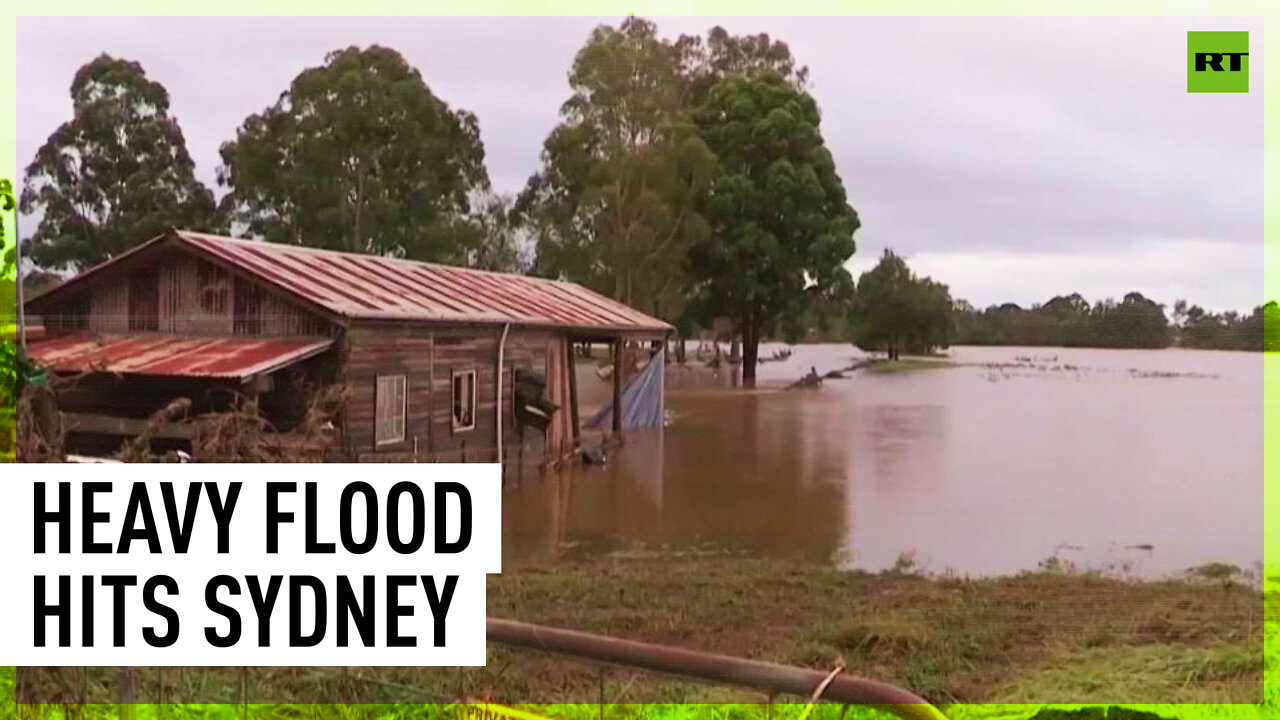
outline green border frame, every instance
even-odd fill
[[[1280,101],[1280,42],[1267,32],[1267,19],[1280,19],[1280,4],[1263,0],[1225,0],[1211,4],[1193,0],[1146,1],[1140,0],[1043,0],[1016,2],[1009,0],[971,0],[962,4],[943,0],[864,0],[857,2],[810,0],[803,5],[752,0],[700,0],[679,2],[595,3],[578,0],[498,0],[484,3],[456,2],[429,5],[409,0],[367,0],[356,7],[342,0],[233,0],[188,2],[179,6],[157,0],[68,0],[52,5],[24,5],[33,15],[95,15],[138,16],[159,15],[284,16],[317,15],[411,16],[582,15],[616,17],[634,14],[655,18],[677,15],[791,16],[795,15],[894,16],[1103,16],[1239,17],[1262,18],[1264,32],[1251,39],[1251,51],[1262,50],[1261,83],[1254,82],[1251,91],[1265,93],[1264,110],[1264,289],[1267,297],[1280,297]],[[1264,704],[1259,705],[1124,705],[1179,718],[1255,718],[1280,713],[1280,607],[1269,601],[1266,608]],[[0,176],[18,181],[20,165],[16,155],[17,119],[17,14],[0,14],[0,65]],[[1267,592],[1280,591],[1280,444],[1264,442],[1264,573]],[[1280,354],[1264,352],[1264,439],[1280,427]],[[1026,718],[1044,706],[1071,710],[1074,705],[956,705],[946,711],[951,718]],[[654,717],[682,718],[707,714],[717,717],[766,716],[764,706],[698,706],[649,706]],[[0,719],[17,716],[13,667],[0,668]],[[386,706],[364,706],[368,713],[351,706],[316,706],[310,717],[380,717]],[[545,706],[546,713],[573,718],[597,717],[597,709],[588,713],[580,706]],[[796,705],[775,706],[768,716],[787,717]],[[422,717],[437,715],[442,708],[422,706]],[[134,717],[156,716],[138,706]],[[239,717],[239,713],[214,713],[210,717]],[[0,312],[0,323],[9,319],[9,307]],[[6,214],[6,230],[12,230],[13,216]]]

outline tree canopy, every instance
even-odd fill
[[[514,199],[507,195],[486,193],[475,199],[468,223],[459,228],[460,243],[468,249],[466,265],[473,268],[502,272],[523,272],[528,269],[531,260],[526,256],[523,230],[515,218]]]
[[[4,308],[0,315],[0,324],[12,322],[16,305],[16,285],[14,281],[17,264],[17,237],[6,226],[4,214],[0,214],[0,286],[0,308]],[[8,213],[14,210],[16,205],[12,183],[7,179],[0,179],[0,213]],[[14,237],[14,244],[10,245],[9,238],[12,233]]]
[[[562,121],[544,142],[541,170],[531,178],[516,207],[537,240],[536,272],[579,282],[687,329],[691,320],[694,278],[686,261],[691,248],[709,238],[710,228],[705,213],[717,161],[691,117],[718,81],[730,75],[771,69],[799,86],[808,72],[797,66],[786,45],[764,35],[734,36],[715,26],[705,38],[684,35],[671,42],[660,37],[655,23],[632,17],[617,26],[598,26],[575,58],[569,78],[572,94],[561,109]]]
[[[1172,342],[1174,335],[1162,306],[1137,292],[1130,292],[1119,302],[1108,298],[1091,306],[1079,293],[1055,297],[1046,303],[1027,309],[1008,304],[979,311],[967,305],[957,307],[957,344],[1133,348],[1164,348]]]
[[[45,267],[81,269],[113,257],[175,226],[217,230],[219,226],[211,191],[194,178],[194,167],[177,121],[169,115],[170,96],[161,84],[148,78],[140,64],[102,54],[78,70],[70,88],[74,116],[53,132],[28,166],[19,209],[24,213],[40,212],[40,223],[27,242],[32,260]]]
[[[712,184],[707,214],[712,233],[693,247],[689,255],[698,295],[705,299],[712,313],[732,318],[743,338],[743,381],[750,386],[754,378],[756,353],[762,329],[779,317],[803,311],[809,297],[822,295],[850,281],[844,265],[857,248],[853,236],[859,225],[858,215],[848,203],[843,184],[820,132],[820,117],[815,100],[776,72],[764,71],[745,76],[730,75],[709,89],[707,100],[694,114],[700,133],[718,160],[718,172]]]
[[[901,353],[926,354],[949,346],[954,332],[953,304],[948,287],[929,278],[917,278],[903,259],[887,248],[878,264],[859,278],[850,307],[855,344],[862,350],[886,352],[890,359],[898,359]]]
[[[471,195],[489,187],[477,117],[467,111],[454,110],[432,93],[419,74],[396,50],[373,45],[366,49],[352,47],[327,54],[324,65],[302,71],[274,105],[246,119],[234,140],[223,144],[219,182],[230,189],[223,206],[235,219],[269,241],[358,252],[401,255],[422,260],[464,263],[471,248],[463,246],[459,225],[465,225]]]
[[[1196,305],[1187,307],[1185,300],[1175,303],[1175,323],[1181,346],[1202,349],[1245,350],[1276,352],[1280,350],[1280,304],[1273,300],[1255,308],[1249,315],[1241,315],[1235,312],[1211,313]]]
[[[688,91],[683,74],[687,47],[658,38],[655,24],[631,17],[618,27],[599,26],[576,56],[569,78],[572,94],[561,108],[562,121],[544,142],[542,169],[530,181],[518,204],[537,236],[537,272],[576,281],[643,310],[674,319],[683,308],[687,285],[682,258],[690,245],[708,232],[700,210],[715,162],[688,119]]]

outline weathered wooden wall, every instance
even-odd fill
[[[335,329],[327,320],[261,285],[235,276],[218,266],[182,251],[172,251],[159,256],[154,264],[102,279],[77,296],[63,301],[52,313],[46,313],[46,326],[54,333],[84,329],[111,334],[135,331],[149,331],[208,336],[243,335],[285,336],[298,335],[332,335]]]
[[[501,327],[489,326],[459,327],[378,323],[354,323],[347,335],[348,358],[346,375],[350,391],[345,427],[351,453],[357,461],[492,462],[497,458],[496,416],[497,404],[496,366]],[[546,346],[551,336],[548,332],[511,329],[504,352],[503,394],[505,464],[544,462],[542,431],[517,428],[513,412],[514,370],[524,368],[545,374]],[[405,375],[407,380],[406,441],[377,447],[374,440],[375,379],[379,375]],[[475,370],[477,379],[476,427],[466,430],[454,430],[452,420],[452,376],[455,371]]]
[[[349,395],[344,425],[348,447],[356,460],[374,459],[365,456],[376,455],[394,456],[401,460],[428,452],[430,427],[431,365],[433,342],[431,332],[407,324],[353,324],[344,338],[347,351],[346,376]],[[374,422],[376,379],[380,375],[404,375],[406,379],[406,425],[404,442],[375,446]]]

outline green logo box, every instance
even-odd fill
[[[1188,31],[1187,36],[1187,92],[1192,93],[1247,93],[1249,84],[1248,41],[1248,32],[1220,31]]]

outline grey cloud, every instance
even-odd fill
[[[1192,95],[1185,92],[1185,32],[1190,29],[1252,30],[1253,87],[1261,88],[1261,22],[1197,18],[654,18],[663,34],[700,33],[717,23],[736,33],[765,31],[785,41],[811,72],[814,93],[823,111],[823,130],[864,224],[863,247],[888,245],[908,253],[990,252],[1089,253],[1139,243],[1193,239],[1262,248],[1262,95]],[[356,18],[136,19],[24,18],[19,20],[19,158],[24,163],[71,109],[66,93],[74,69],[102,50],[137,60],[169,89],[201,178],[213,186],[219,143],[232,137],[245,116],[270,105],[301,69],[321,63],[325,52],[350,45],[386,44],[402,52],[443,100],[478,114],[491,177],[498,191],[517,192],[537,168],[541,145],[568,94],[567,75],[572,58],[595,25],[619,18]],[[1256,283],[1240,276],[1222,282]]]

